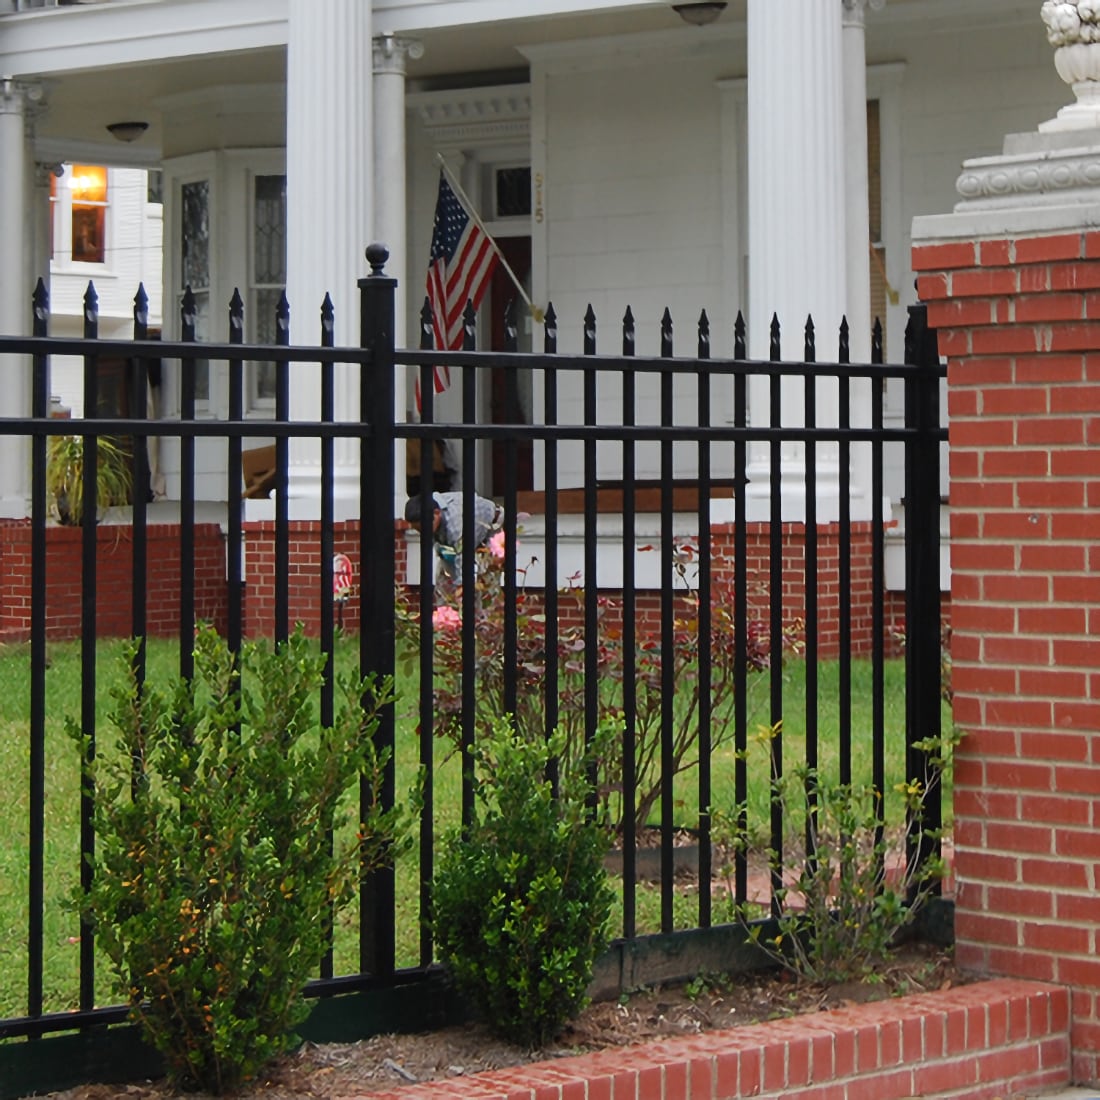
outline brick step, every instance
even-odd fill
[[[373,1095],[373,1100],[664,1100],[729,1100],[749,1096],[767,1100],[901,1100],[911,1097],[940,1097],[952,1100],[992,1100],[996,1097],[1010,1098],[1063,1086],[1070,1082],[1069,991],[1059,986],[998,978],[950,989],[626,1048],[609,1049],[575,1057],[402,1088]]]

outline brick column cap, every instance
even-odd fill
[[[1093,201],[1054,206],[1039,206],[989,210],[957,209],[953,214],[917,216],[913,221],[912,244],[915,249],[931,244],[955,242],[961,239],[974,241],[1031,236],[1043,236],[1100,227],[1100,190]]]

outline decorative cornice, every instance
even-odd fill
[[[424,55],[424,44],[416,39],[398,36],[387,33],[373,38],[373,74],[406,75],[407,59],[418,60]]]
[[[63,165],[59,162],[48,163],[36,161],[34,165],[34,182],[36,187],[43,189],[48,188],[52,178],[60,178],[63,173]]]
[[[966,162],[955,187],[964,201],[963,206],[986,208],[1009,205],[1037,205],[1086,201],[1096,202],[1100,191],[1100,148],[1070,150],[1063,153],[1048,153],[982,158]]]
[[[877,11],[881,11],[885,5],[885,0],[842,0],[843,13],[842,22],[843,26],[862,28],[864,24],[865,12],[867,8]]]
[[[24,97],[19,83],[12,79],[7,77],[0,80],[0,114],[23,114],[25,103]]]
[[[475,89],[463,89],[444,92],[414,93],[407,97],[407,103],[436,145],[482,144],[505,141],[526,140],[530,132],[531,102],[530,88],[526,85],[507,85]]]
[[[10,77],[0,78],[0,115],[20,116],[23,122],[24,140],[34,141],[38,121],[48,113],[47,82],[43,81],[14,79]]]
[[[0,80],[0,114],[18,114],[28,118],[40,116],[46,110],[45,89],[41,82],[21,80],[3,76]]]

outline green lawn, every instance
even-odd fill
[[[64,716],[80,717],[80,645],[68,643],[52,645],[46,679],[45,911],[44,915],[45,967],[44,985],[47,1011],[65,1010],[76,1005],[80,926],[69,902],[79,878],[79,775],[77,746],[64,730]],[[0,883],[0,1018],[24,1014],[26,1008],[28,884],[29,649],[21,646],[0,647]],[[419,859],[416,846],[397,868],[399,966],[414,965],[419,961]],[[892,660],[885,669],[887,789],[903,777],[904,666]],[[458,822],[460,799],[459,762],[447,743],[435,742],[433,822],[437,838]],[[415,714],[416,676],[400,681],[396,761],[398,795],[411,788],[419,764]],[[789,767],[802,760],[805,734],[805,668],[794,660],[784,670],[784,758]],[[853,768],[855,782],[870,782],[870,662],[853,664]],[[821,773],[835,778],[837,771],[837,663],[828,661],[819,667],[819,734]],[[122,642],[101,642],[97,649],[97,725],[101,751],[108,751],[112,740],[105,718],[110,706],[110,686],[121,681]],[[336,972],[357,972],[357,914],[350,908],[340,919],[336,940]],[[727,747],[713,756],[713,803],[716,809],[733,809],[734,753]],[[697,770],[678,776],[674,788],[678,824],[695,825],[699,806]],[[750,819],[764,829],[768,818],[768,775],[759,766],[750,772]],[[162,641],[149,644],[149,677],[159,679],[172,676],[178,666],[176,644]],[[638,931],[653,931],[659,927],[659,894],[654,887],[638,886]],[[768,721],[768,687],[766,681],[751,690],[750,729]],[[694,925],[697,901],[694,890],[686,890],[676,903],[676,927]],[[338,663],[354,672],[359,656],[351,640],[340,643]],[[117,1001],[102,967],[96,989],[103,1004]]]

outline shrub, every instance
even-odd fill
[[[399,812],[381,810],[378,799],[386,759],[371,743],[380,709],[391,701],[390,684],[344,682],[339,716],[331,729],[317,729],[312,702],[325,662],[299,633],[275,650],[246,646],[238,663],[214,632],[205,628],[196,636],[196,679],[165,693],[148,684],[140,692],[134,679],[115,694],[116,751],[107,750],[86,766],[86,781],[94,785],[97,845],[91,890],[79,899],[120,982],[128,989],[132,1013],[147,1039],[164,1058],[174,1085],[222,1093],[235,1089],[293,1042],[293,1030],[307,1012],[300,993],[326,951],[332,914],[350,899],[359,875],[388,859],[405,822]],[[340,800],[362,773],[372,797],[357,839],[341,829],[349,817]]]
[[[601,595],[598,602],[599,623],[593,637],[583,627],[585,593],[576,576],[561,596],[557,641],[557,684],[547,684],[547,626],[540,592],[523,587],[521,568],[515,601],[516,723],[525,730],[547,729],[547,691],[556,691],[557,726],[567,735],[563,757],[575,761],[584,751],[586,711],[586,650],[596,647],[598,710],[601,720],[622,725],[625,682],[630,675],[635,697],[633,727],[636,786],[633,813],[635,828],[644,827],[662,792],[663,712],[669,704],[661,670],[670,661],[676,689],[670,757],[672,777],[697,765],[699,753],[699,715],[705,691],[711,717],[711,752],[732,745],[738,677],[732,570],[727,563],[714,563],[710,614],[705,621],[695,582],[699,566],[698,549],[692,541],[677,545],[672,565],[678,587],[671,654],[664,654],[656,640],[640,630],[630,669],[621,600]],[[463,675],[476,677],[476,728],[485,730],[505,715],[505,631],[504,555],[487,546],[478,549],[474,609],[475,665],[468,670],[463,651],[461,588],[439,586],[434,614],[433,690],[437,733],[462,745]],[[745,691],[767,688],[766,669],[798,644],[799,623],[772,644],[766,618],[756,613],[746,627]],[[406,590],[397,591],[397,631],[411,643],[403,650],[410,672],[418,660],[419,622]],[[621,790],[623,747],[618,740],[608,739],[597,775],[604,799]],[[710,681],[705,686],[700,675],[700,640],[709,625]],[[619,806],[617,824],[623,824],[632,811]]]
[[[802,766],[773,781],[773,801],[781,807],[787,833],[781,853],[768,845],[760,852],[781,884],[775,891],[775,932],[757,920],[759,906],[731,904],[734,918],[745,927],[751,940],[761,946],[775,961],[804,979],[828,984],[862,978],[884,957],[935,891],[947,868],[937,855],[918,856],[923,841],[939,837],[925,825],[925,805],[940,786],[959,736],[954,730],[944,738],[929,739],[916,745],[926,756],[927,774],[893,787],[906,823],[888,826],[883,793],[870,786],[828,783],[814,770]],[[736,824],[741,815],[716,815],[716,833],[732,852],[761,851]],[[754,739],[755,747],[767,753],[775,731],[764,727]]]
[[[502,718],[475,745],[478,814],[465,832],[453,832],[447,839],[435,879],[433,909],[435,934],[441,958],[448,963],[455,981],[496,1033],[517,1044],[538,1048],[550,1039],[583,1007],[595,959],[605,946],[613,896],[602,862],[609,846],[609,830],[591,817],[585,803],[591,792],[582,767],[562,767],[556,799],[546,778],[548,764],[566,747],[560,731],[547,742],[537,730],[529,735],[516,732],[510,720]]]

